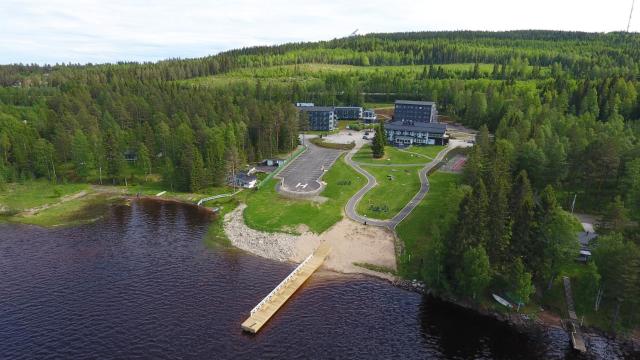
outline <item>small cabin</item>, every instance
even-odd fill
[[[232,186],[237,186],[245,188],[254,188],[257,184],[258,178],[254,175],[252,175],[246,172],[239,172],[236,174],[234,179],[229,179],[231,180],[230,182]]]
[[[126,150],[123,154],[125,160],[129,162],[133,162],[137,161],[137,152],[133,150]]]

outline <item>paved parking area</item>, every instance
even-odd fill
[[[321,187],[320,179],[326,170],[330,168],[343,151],[338,150],[323,148],[308,143],[308,149],[287,166],[277,177],[282,179],[282,185],[283,189],[290,192],[303,193],[313,192],[317,190]]]

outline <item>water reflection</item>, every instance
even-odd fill
[[[49,229],[17,225],[0,225],[0,359],[68,358],[286,358],[290,359],[451,358],[519,359],[564,357],[567,344],[563,331],[532,335],[519,334],[509,327],[448,304],[393,287],[384,282],[357,276],[340,276],[322,271],[313,276],[309,281],[257,336],[242,334],[240,325],[252,307],[292,270],[294,264],[283,264],[256,257],[237,250],[205,246],[203,239],[212,218],[210,213],[199,208],[175,203],[140,200],[126,206],[114,206],[102,222],[73,228]]]

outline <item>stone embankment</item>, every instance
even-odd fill
[[[224,230],[233,245],[241,249],[259,256],[280,261],[293,261],[295,253],[295,244],[298,236],[284,233],[269,233],[256,230],[250,228],[243,222],[243,212],[247,204],[241,204],[235,209],[224,216]]]

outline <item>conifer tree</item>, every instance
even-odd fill
[[[196,192],[201,189],[206,185],[204,164],[200,152],[196,149],[194,152],[193,161],[191,169],[190,180],[190,192]]]
[[[516,258],[510,266],[509,277],[509,284],[511,284],[513,295],[516,300],[519,304],[528,304],[531,295],[535,292],[535,288],[532,282],[532,275],[528,272],[526,270],[521,258]]]
[[[527,249],[530,243],[531,232],[534,227],[534,204],[533,193],[528,178],[526,170],[522,170],[517,177],[512,191],[510,211],[512,215],[512,242],[511,253],[516,256],[522,256],[526,261],[528,256]]]
[[[456,273],[458,287],[461,293],[474,299],[475,300],[483,293],[491,280],[489,259],[482,245],[478,245],[478,246],[467,249],[463,256],[461,266]]]

